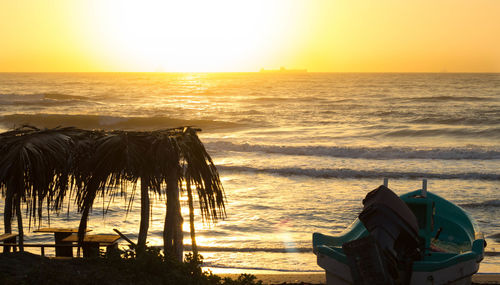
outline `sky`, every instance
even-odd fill
[[[154,71],[177,72],[243,72],[284,67],[306,69],[312,72],[500,72],[500,0],[256,0],[80,0],[0,0],[0,72],[149,72]]]

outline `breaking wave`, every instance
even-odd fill
[[[190,126],[213,130],[240,127],[244,125],[231,122],[208,120],[189,120],[158,116],[156,117],[126,117],[112,116],[90,115],[73,115],[51,114],[36,114],[32,115],[26,114],[16,114],[12,115],[0,116],[0,125],[9,128],[18,127],[27,124],[43,128],[51,128],[61,126],[71,126],[86,129],[112,129],[135,130],[151,130],[169,128],[183,126]]]
[[[489,200],[481,202],[475,203],[470,203],[460,204],[460,206],[468,208],[495,208],[500,207],[500,200],[494,199],[493,200]]]
[[[407,99],[412,101],[427,102],[445,102],[449,101],[454,102],[467,102],[488,101],[494,101],[498,100],[496,98],[481,96],[463,96],[445,95],[441,95],[443,96],[439,96],[417,97],[412,97]]]
[[[218,141],[214,142],[207,142],[206,146],[211,149],[244,152],[258,152],[276,154],[314,156],[325,156],[345,158],[385,159],[433,159],[448,160],[471,159],[485,160],[500,159],[500,150],[487,149],[476,147],[446,148],[419,149],[407,147],[383,147],[379,148],[359,147],[320,146],[288,146],[266,145],[240,144],[223,141]]]
[[[423,129],[418,130],[407,128],[386,132],[382,132],[380,136],[389,137],[409,137],[413,138],[424,137],[438,137],[442,136],[463,137],[496,137],[500,138],[500,128],[490,127],[492,128],[477,128],[473,129],[465,127],[461,128],[445,128]]]
[[[18,102],[27,103],[29,102],[38,103],[43,100],[56,100],[60,101],[69,100],[88,100],[89,98],[82,96],[66,94],[54,92],[50,92],[46,93],[42,93],[20,94],[13,93],[5,94],[0,94],[0,102],[3,104],[10,102]]]
[[[198,251],[211,252],[259,252],[282,253],[305,253],[312,252],[312,247],[294,247],[288,248],[281,247],[277,248],[257,247],[247,247],[243,248],[235,247],[222,247],[202,246],[198,246]],[[187,250],[191,250],[191,246],[186,244],[185,249]]]
[[[439,173],[411,172],[375,171],[365,170],[356,170],[343,168],[335,169],[318,169],[293,167],[285,168],[261,168],[242,166],[230,166],[220,165],[216,167],[221,171],[236,172],[249,172],[271,174],[286,176],[302,176],[318,178],[357,178],[355,179],[365,178],[369,179],[374,178],[378,179],[382,177],[408,179],[420,179],[424,178],[431,179],[450,179],[473,180],[484,180],[493,181],[500,180],[500,174],[467,172],[468,173],[449,173],[451,174]]]
[[[408,121],[413,124],[432,124],[455,125],[482,125],[480,126],[489,125],[496,125],[500,123],[500,117],[497,113],[496,116],[493,116],[486,118],[479,116],[469,116],[465,115],[461,116],[458,115],[445,117],[446,116],[426,117],[421,117]]]
[[[204,267],[221,268],[235,269],[242,270],[264,270],[268,271],[285,272],[324,272],[324,270],[311,270],[291,269],[276,268],[256,267],[235,266],[229,266],[221,265],[217,263],[214,262],[204,261]],[[282,283],[285,284],[287,283]]]
[[[291,247],[287,248],[281,247],[276,248],[256,247],[242,247],[244,248],[236,247],[223,247],[201,246],[197,246],[198,250],[204,252],[255,252],[278,253],[313,253],[312,247]],[[494,251],[488,251],[484,253],[489,256],[499,256],[500,252]],[[185,245],[184,249],[188,251],[192,250],[190,245]],[[209,266],[208,264],[204,266]]]

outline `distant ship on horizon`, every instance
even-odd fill
[[[267,70],[263,68],[260,69],[260,72],[263,73],[307,73],[307,69],[287,69],[284,67],[280,67],[280,69],[274,70],[276,69]]]

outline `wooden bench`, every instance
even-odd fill
[[[73,247],[78,247],[78,245],[74,244],[51,244],[27,243],[23,243],[23,245],[26,249],[26,247],[31,247],[36,248],[36,247],[40,248],[40,254],[41,256],[45,256],[45,248],[49,247],[58,248],[64,247],[65,248],[70,248],[71,251]],[[4,243],[3,246],[5,247],[7,246],[17,248],[15,247],[19,247],[19,243]],[[56,254],[56,257],[65,258],[72,258],[72,255],[71,257],[57,256]],[[78,253],[77,257],[80,257]]]
[[[62,241],[66,238],[78,232],[78,229],[66,228],[41,228],[33,231],[39,233],[54,233],[55,247],[56,257],[73,257],[73,247],[75,247],[72,242]],[[87,229],[87,232],[92,231]]]
[[[106,254],[117,250],[117,241],[121,238],[120,235],[108,234],[99,234],[95,235],[85,235],[82,245],[83,251],[83,257],[99,257],[99,249],[102,245],[106,247]],[[64,242],[78,242],[78,236],[75,234],[67,237],[62,240]]]
[[[16,242],[18,234],[9,233],[5,233],[5,234],[0,235],[0,241],[2,244],[0,245],[3,245],[3,252],[10,252],[11,245],[13,247],[13,251],[15,252],[17,248],[17,245],[13,246],[10,244],[16,244]]]

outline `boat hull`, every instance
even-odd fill
[[[479,263],[474,260],[469,260],[451,266],[433,271],[413,271],[411,277],[410,285],[428,285],[445,284],[464,285],[471,284],[472,275],[478,271],[479,267]],[[335,259],[322,254],[318,254],[317,259],[317,264],[321,267],[325,269],[327,285],[347,285],[354,284],[353,279],[351,275],[349,266]]]
[[[414,285],[427,284],[431,285],[442,284],[471,284],[472,275],[476,273],[484,256],[484,249],[486,245],[484,237],[475,224],[465,211],[456,205],[430,192],[420,195],[422,191],[418,190],[399,196],[410,207],[417,217],[419,224],[419,235],[422,241],[420,249],[422,255],[411,263],[411,276],[408,283]],[[319,266],[325,269],[327,284],[354,284],[354,279],[351,273],[352,257],[348,257],[344,250],[343,245],[366,237],[371,234],[358,218],[345,232],[338,236],[330,236],[317,233],[313,233],[313,246],[314,252],[317,256],[317,262]],[[360,254],[355,258],[372,258],[369,254]],[[370,268],[370,259],[364,259],[364,262],[355,264],[364,264]],[[379,264],[376,258],[372,260],[374,265]],[[371,274],[370,270],[364,272]]]

